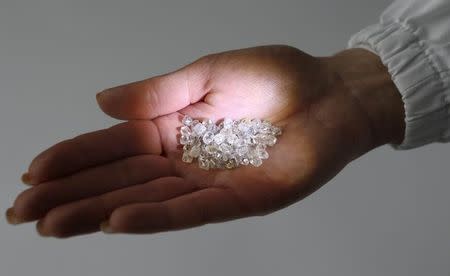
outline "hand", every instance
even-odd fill
[[[316,58],[288,46],[268,46],[232,51],[206,56],[175,72],[106,90],[97,95],[98,104],[107,115],[127,121],[107,129],[85,134],[54,145],[36,157],[23,177],[32,187],[19,195],[6,215],[12,224],[38,220],[37,229],[42,236],[65,237],[99,231],[101,222],[103,231],[110,233],[151,233],[185,228],[249,216],[264,215],[300,200],[323,185],[352,160],[378,146],[391,142],[401,142],[403,132],[401,99],[386,70],[376,56],[364,50],[348,50],[332,57]],[[259,167],[246,166],[230,170],[202,170],[195,164],[182,163],[177,137],[183,114],[203,118],[264,118],[281,127],[283,132],[275,146],[269,149],[270,157]]]

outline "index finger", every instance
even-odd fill
[[[107,89],[97,94],[97,100],[99,105],[103,112],[114,118],[127,120],[134,119],[151,119],[178,111],[187,106],[198,101],[208,92],[206,86],[209,67],[210,63],[210,57],[205,57],[174,72],[119,86]]]

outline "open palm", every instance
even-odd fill
[[[34,159],[24,180],[33,186],[19,195],[8,213],[9,220],[14,223],[39,220],[37,227],[40,234],[48,236],[65,237],[98,231],[102,222],[105,232],[148,233],[185,228],[242,217],[267,214],[301,199],[320,187],[352,160],[368,150],[370,135],[355,135],[370,132],[367,120],[357,102],[348,90],[320,59],[312,57],[294,48],[283,46],[268,46],[233,51],[206,56],[177,71],[164,75],[106,90],[97,96],[100,107],[108,115],[127,121],[107,129],[85,134],[57,144],[43,152]],[[246,166],[230,170],[200,170],[196,164],[181,163],[181,153],[178,141],[181,119],[184,114],[197,118],[264,118],[281,127],[283,132],[275,146],[269,149],[270,157],[259,167]]]

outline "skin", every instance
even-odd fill
[[[180,229],[245,217],[265,215],[299,201],[325,184],[350,162],[371,150],[387,143],[401,143],[404,131],[404,112],[401,97],[377,56],[362,49],[347,50],[330,57],[312,57],[290,46],[264,46],[208,55],[174,72],[106,90],[96,95],[99,106],[108,115],[126,121],[107,129],[81,135],[54,145],[35,158],[21,179],[32,187],[19,194],[5,216],[11,224],[37,221],[37,231],[41,236],[68,237],[102,230],[107,233],[151,233]],[[182,163],[178,139],[183,113],[197,118],[264,118],[281,127],[283,132],[275,146],[269,149],[270,157],[259,167],[246,166],[231,170],[203,171],[195,164]]]

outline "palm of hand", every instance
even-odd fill
[[[39,219],[38,230],[41,234],[64,237],[98,231],[100,222],[108,219],[108,231],[136,233],[147,233],[184,228],[246,216],[266,214],[301,199],[321,186],[357,155],[352,129],[364,125],[357,106],[344,87],[334,80],[317,60],[293,48],[272,46],[247,49],[208,56],[174,73],[112,89],[98,97],[101,108],[112,117],[131,120],[108,129],[86,134],[53,146],[34,159],[29,171],[33,187],[20,194],[14,204],[15,220],[28,221]],[[195,165],[181,162],[177,136],[182,114],[203,118],[265,118],[284,129],[276,145],[269,150],[270,156],[261,167],[242,167],[231,170],[202,171]]]

